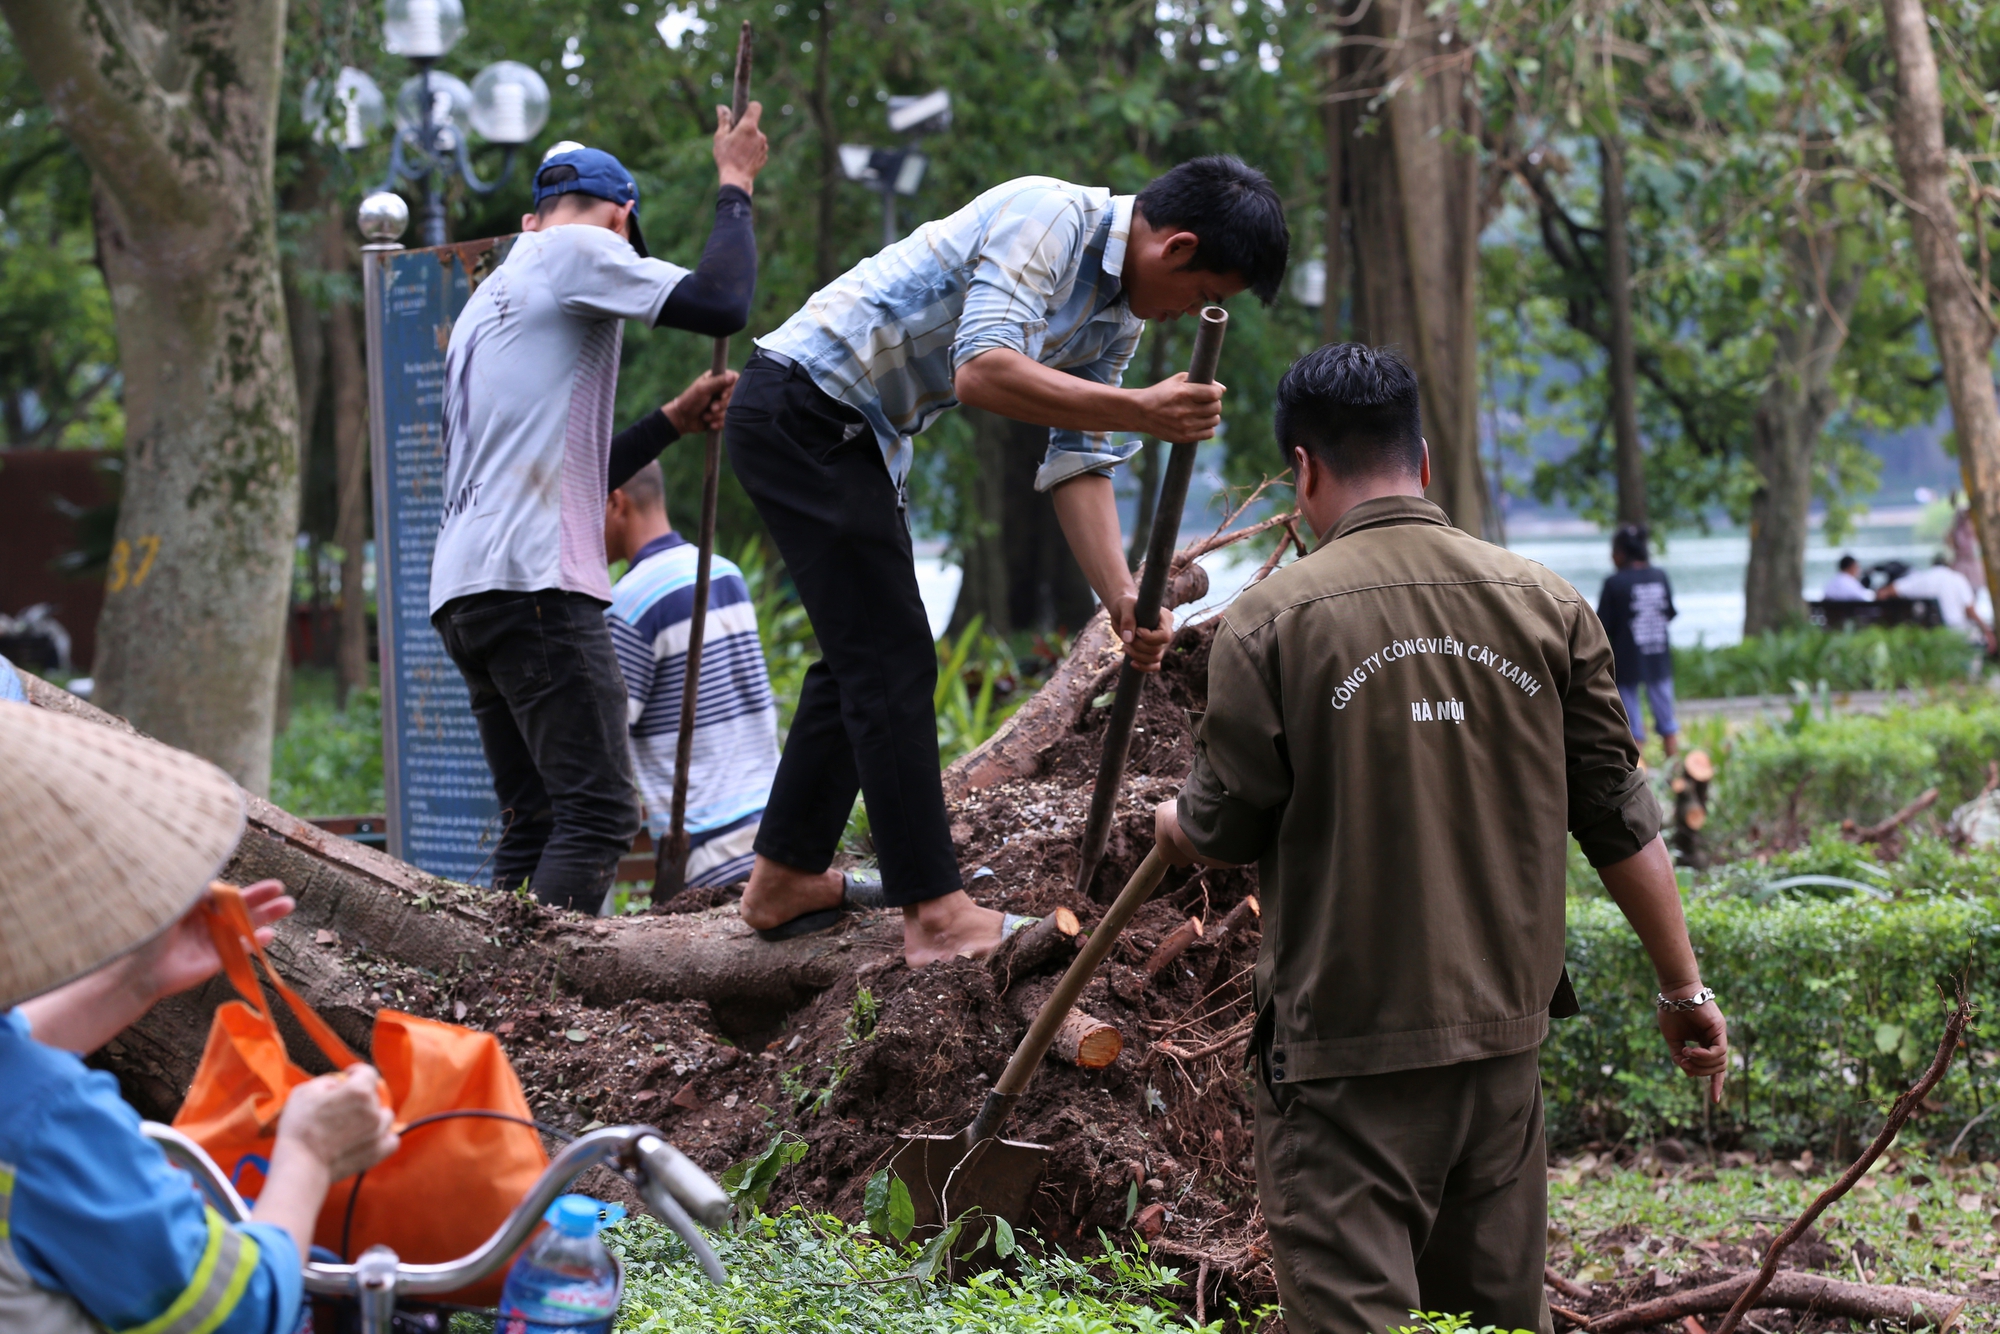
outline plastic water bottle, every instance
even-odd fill
[[[600,1228],[619,1221],[626,1213],[621,1205],[603,1203],[586,1196],[570,1194],[559,1197],[543,1216],[550,1225],[526,1250],[508,1272],[503,1289],[497,1334],[608,1334],[618,1304],[618,1279],[614,1260],[596,1234]]]

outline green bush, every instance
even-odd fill
[[[775,1217],[751,1217],[742,1233],[711,1238],[730,1275],[726,1288],[709,1285],[678,1238],[648,1218],[633,1218],[604,1236],[626,1263],[626,1292],[618,1323],[620,1334],[696,1330],[722,1334],[875,1334],[889,1329],[908,1334],[1159,1334],[1192,1328],[1171,1295],[1185,1283],[1174,1269],[1156,1264],[1142,1249],[1133,1254],[1107,1246],[1104,1254],[1079,1262],[1053,1250],[1044,1255],[1016,1252],[1014,1275],[990,1269],[953,1283],[919,1275],[919,1248],[881,1242],[833,1217],[792,1210]],[[1194,1328],[1201,1334],[1220,1329],[1220,1321]]]
[[[1553,1025],[1542,1059],[1551,1134],[1556,1140],[1713,1134],[1755,1146],[1830,1148],[1839,1136],[1850,1145],[1880,1127],[1881,1111],[1931,1060],[1944,1021],[1936,982],[1963,972],[1978,1004],[1989,995],[2000,959],[2000,902],[1938,894],[1883,903],[1859,893],[1836,900],[1782,895],[1764,903],[1727,893],[1697,892],[1686,905],[1690,934],[1729,1023],[1733,1057],[1727,1103],[1705,1117],[1698,1086],[1671,1067],[1654,1019],[1655,976],[1636,937],[1609,899],[1571,900],[1567,956],[1583,1012]],[[2000,1091],[2000,1060],[1974,1036],[1966,1059],[1957,1063],[1932,1098],[1947,1111],[1920,1126],[1919,1134],[1947,1138]]]
[[[1834,691],[1890,690],[1908,686],[1931,686],[1965,681],[1977,651],[1959,630],[1900,626],[1830,632],[1809,627],[1765,633],[1726,647],[1673,649],[1676,693],[1682,699],[1751,695],[1789,696],[1795,679],[1815,688],[1822,680]]]
[[[1718,788],[1710,807],[1724,836],[1758,825],[1768,829],[1796,818],[1801,829],[1846,818],[1868,823],[1892,813],[1932,784],[1942,789],[1938,808],[1944,812],[1975,795],[1986,782],[1989,762],[2000,758],[2000,696],[1983,690],[1966,690],[1922,706],[1893,708],[1881,715],[1843,714],[1754,727],[1736,735],[1722,754]]]
[[[374,687],[352,691],[345,713],[333,707],[330,673],[324,681],[302,670],[295,674],[294,695],[289,727],[274,740],[271,798],[274,804],[301,817],[372,814],[385,811],[380,696]]]

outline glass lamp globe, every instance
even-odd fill
[[[302,101],[302,111],[316,142],[327,143],[345,150],[355,150],[366,146],[387,119],[386,103],[379,87],[364,71],[345,66],[332,81],[313,80],[308,83]]]
[[[473,101],[471,89],[461,80],[450,74],[434,70],[428,74],[431,102],[431,121],[436,126],[449,125],[463,133],[467,125]],[[395,107],[396,124],[401,130],[420,130],[423,119],[424,76],[418,75],[406,80],[399,91]]]
[[[466,28],[461,0],[386,0],[384,8],[384,46],[391,53],[415,59],[438,59],[445,55],[464,35]]]
[[[547,123],[550,99],[546,83],[534,69],[519,62],[504,59],[484,68],[471,84],[472,105],[470,111],[471,127],[487,141],[501,145],[519,145],[532,139]]]

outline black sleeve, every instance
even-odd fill
[[[726,337],[747,326],[756,281],[757,253],[749,194],[735,186],[722,186],[718,192],[715,223],[697,267],[673,289],[661,309],[655,327],[670,327],[713,337]]]
[[[679,433],[662,410],[654,409],[639,421],[614,437],[610,445],[607,494],[618,489],[648,463],[654,461],[665,448],[679,438]]]

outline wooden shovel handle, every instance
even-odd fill
[[[995,1134],[1048,1052],[1064,1020],[1129,921],[1156,890],[1168,866],[1164,853],[1155,845],[1096,926],[1036,1016],[973,1123],[967,1139],[974,1144]]]

